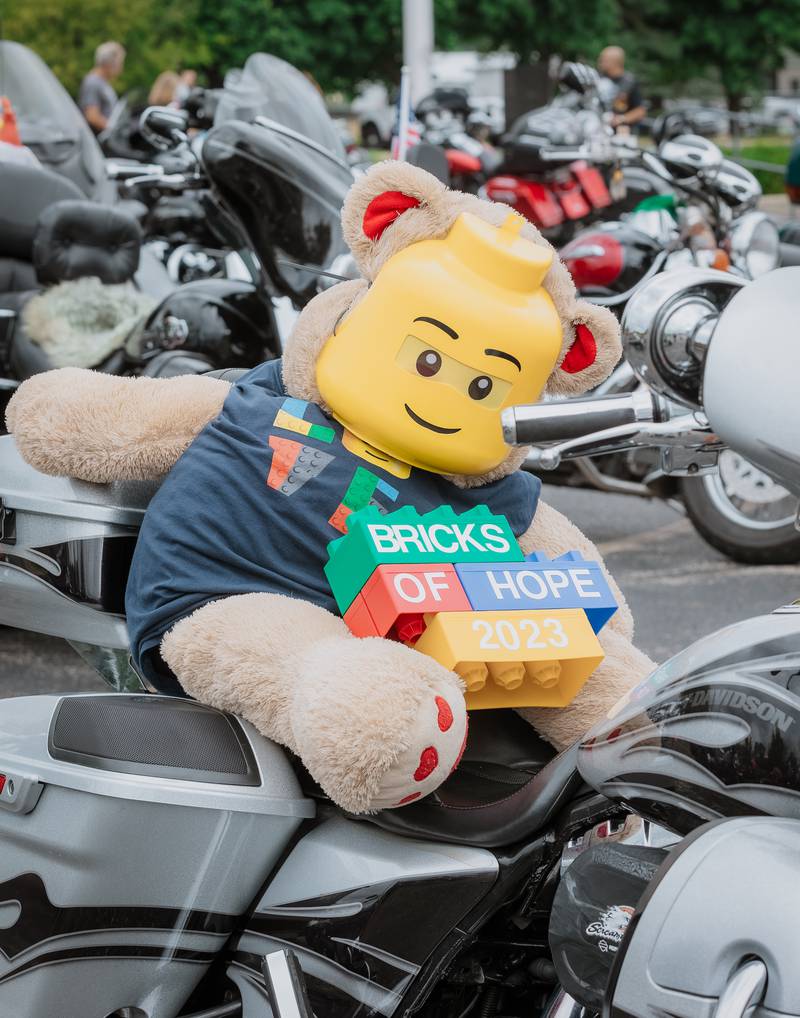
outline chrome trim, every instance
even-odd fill
[[[664,403],[645,386],[633,392],[581,399],[569,399],[507,408],[501,415],[504,440],[511,445],[521,445],[581,438],[600,431],[623,426],[636,425],[636,431],[641,424],[667,419],[668,415]]]
[[[625,355],[637,376],[646,384],[662,395],[692,409],[700,409],[699,390],[702,367],[700,359],[708,345],[714,326],[708,319],[714,311],[719,315],[737,290],[745,285],[745,281],[731,274],[709,269],[686,268],[659,275],[639,288],[629,300],[622,318],[622,336]],[[682,375],[670,365],[664,353],[663,346],[670,317],[680,308],[688,310],[694,302],[696,306],[696,323],[692,330],[685,323],[687,348],[697,359],[697,372]]]
[[[273,951],[265,955],[262,961],[262,969],[267,988],[270,1005],[274,1018],[314,1018],[308,999],[303,974],[295,953],[290,949]]]
[[[714,1018],[744,1018],[762,999],[767,983],[768,970],[764,962],[758,958],[746,962],[730,977],[724,990],[720,995]]]

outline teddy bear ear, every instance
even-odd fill
[[[363,276],[370,280],[374,279],[384,262],[394,254],[415,242],[446,235],[458,213],[457,200],[439,180],[420,168],[394,161],[386,161],[377,164],[353,184],[345,199],[342,211],[342,225],[344,237]]]
[[[563,396],[577,396],[599,384],[611,373],[622,355],[619,324],[615,316],[606,308],[583,301],[576,301],[571,310],[570,319],[565,330],[565,342],[558,365],[549,378],[546,389],[549,394]]]

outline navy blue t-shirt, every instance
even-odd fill
[[[141,656],[157,644],[172,625],[206,603],[227,596],[255,592],[273,592],[301,598],[334,612],[338,611],[324,573],[329,542],[343,535],[347,514],[372,503],[386,513],[410,504],[422,514],[445,504],[462,513],[481,503],[507,518],[517,537],[529,528],[539,499],[540,483],[533,475],[518,471],[498,481],[477,488],[461,489],[442,476],[413,468],[406,479],[399,478],[346,449],[342,442],[343,427],[315,405],[288,397],[283,386],[280,361],[270,361],[252,370],[233,386],[218,417],[202,430],[167,476],[147,509],[135,551],[126,594],[127,622],[134,662],[149,673]]]

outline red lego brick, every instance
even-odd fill
[[[347,532],[347,519],[353,510],[341,503],[340,504],[328,521],[330,525],[345,535]]]
[[[424,613],[444,611],[472,611],[470,603],[452,564],[411,563],[407,565],[395,564],[384,564],[377,566],[361,590],[361,594],[381,636],[387,634],[400,616],[420,616]]]
[[[376,636],[385,635],[378,631],[361,593],[359,593],[343,617],[345,622],[352,633],[358,637]]]
[[[390,637],[401,642],[412,644],[416,642],[425,630],[426,626],[423,614],[408,614],[399,616],[389,632]]]

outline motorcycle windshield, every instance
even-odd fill
[[[322,95],[307,77],[296,68],[275,56],[263,53],[255,53],[248,58],[243,69],[231,72],[227,75],[215,116],[215,126],[234,120],[252,122],[258,117],[263,117],[303,136],[338,160],[347,163],[343,144],[332,119],[327,111]]]
[[[9,97],[16,115],[21,141],[32,150],[45,166],[75,182],[88,197],[99,198],[106,183],[103,155],[96,140],[75,103],[47,65],[32,51],[19,43],[2,40],[0,44],[0,94]]]

